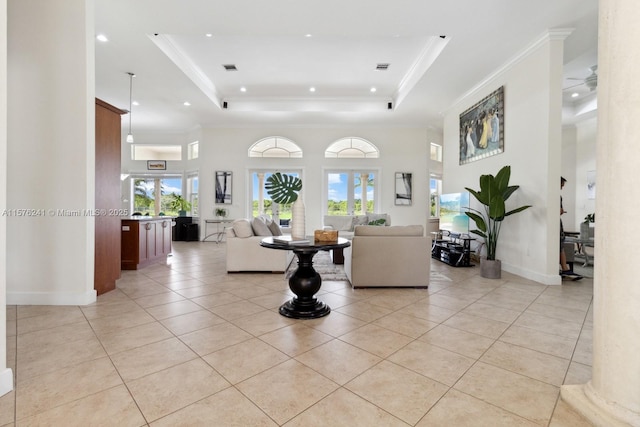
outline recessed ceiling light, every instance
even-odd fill
[[[133,100],[132,105],[138,106],[140,105],[138,101],[134,101]]]
[[[210,33],[206,33],[205,36],[211,38],[209,37],[213,37],[213,34]]]
[[[374,87],[373,87],[369,90],[373,93],[377,91],[378,90]]]
[[[307,38],[311,38],[312,36],[312,34],[306,34],[305,37]]]
[[[579,93],[575,92],[570,95],[572,96],[570,97],[575,98],[579,96]]]
[[[191,106],[191,104],[187,101],[186,101],[182,104],[185,106]]]
[[[246,87],[241,87],[240,90],[242,92],[246,92],[247,91]]]
[[[103,42],[107,42],[108,40],[108,38],[103,34],[98,34],[96,37],[97,40]]]
[[[314,87],[310,87],[309,91],[311,92],[315,92],[316,90],[316,88]]]

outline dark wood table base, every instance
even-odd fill
[[[328,315],[332,310],[323,302],[313,296],[320,290],[322,282],[321,277],[313,267],[313,258],[319,250],[335,250],[350,246],[350,242],[343,238],[339,238],[334,242],[325,242],[315,241],[312,236],[308,241],[291,244],[288,240],[281,242],[274,242],[273,237],[266,237],[261,241],[260,246],[275,249],[293,251],[297,258],[298,267],[294,273],[289,279],[289,288],[296,296],[282,305],[279,309],[280,314],[289,318],[304,319],[310,319],[322,317]]]
[[[298,259],[298,267],[294,274],[289,278],[289,286],[292,292],[296,294],[296,297],[282,305],[279,310],[280,315],[292,318],[305,319],[316,318],[325,316],[329,314],[332,309],[323,302],[318,300],[313,296],[320,290],[322,281],[320,275],[314,270],[312,259],[317,251],[312,251],[296,252]]]

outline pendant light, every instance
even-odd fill
[[[128,143],[132,143],[135,141],[134,140],[131,129],[132,109],[132,80],[134,76],[135,78],[135,74],[128,72],[128,74],[130,78],[130,89],[129,110],[129,131],[125,141]]]

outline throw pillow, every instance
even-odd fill
[[[278,224],[274,221],[270,221],[267,225],[273,236],[280,236],[283,234]]]
[[[254,218],[251,222],[252,230],[253,230],[253,234],[257,236],[271,236],[272,234],[271,230],[269,228],[265,222],[260,218]]]
[[[380,226],[389,225],[391,224],[387,224],[387,214],[369,214],[368,217],[369,222],[368,225],[375,225]]]
[[[241,238],[245,238],[253,236],[253,232],[251,224],[247,219],[238,219],[233,222],[232,227],[237,237]]]
[[[351,232],[356,226],[361,225],[367,225],[368,223],[368,216],[364,215],[357,215],[359,216],[354,216],[352,224]]]

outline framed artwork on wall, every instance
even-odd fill
[[[232,204],[232,172],[228,171],[215,171],[215,204]]]
[[[151,160],[147,161],[147,170],[166,170],[166,161],[162,160]]]
[[[410,206],[412,203],[412,173],[408,172],[395,172],[395,205],[401,205]]]
[[[459,146],[459,164],[461,165],[496,155],[504,152],[504,85],[465,111],[460,115]]]
[[[594,200],[596,197],[596,171],[594,170],[592,171],[588,171],[587,174],[587,199]]]

